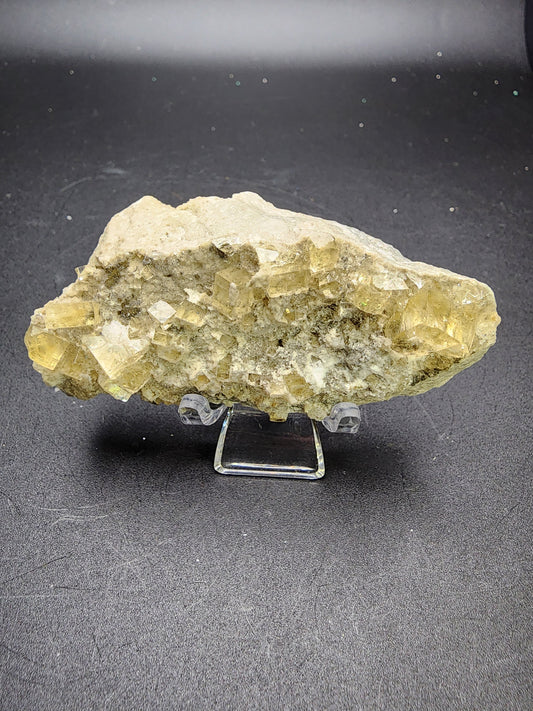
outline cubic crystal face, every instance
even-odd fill
[[[316,419],[323,419],[337,402],[367,403],[402,395],[414,395],[445,383],[455,374],[478,360],[494,342],[499,318],[491,288],[471,278],[407,259],[392,247],[355,229],[334,222],[276,208],[253,193],[239,193],[228,199],[214,197],[196,198],[174,209],[146,196],[112,218],[88,263],[62,295],[35,311],[25,338],[28,353],[46,383],[82,399],[104,392],[126,402],[135,392],[153,403],[178,403],[186,392],[198,392],[214,403],[241,402],[266,411],[272,419],[283,420],[291,411],[304,411]]]

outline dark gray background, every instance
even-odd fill
[[[531,708],[531,316],[532,136],[533,82],[524,63],[523,39],[517,35],[514,59],[466,64],[459,54],[439,57],[436,43],[426,58],[313,66],[282,55],[256,61],[172,62],[149,56],[117,58],[95,49],[94,57],[11,46],[1,67],[2,149],[0,154],[2,362],[0,426],[0,709],[438,709],[523,710]],[[252,189],[278,205],[355,225],[394,244],[408,256],[477,277],[494,287],[502,319],[497,342],[481,362],[436,391],[363,408],[363,423],[358,437],[323,435],[327,476],[317,482],[222,477],[212,470],[218,428],[187,428],[179,424],[175,408],[153,406],[134,399],[125,405],[103,396],[83,404],[45,387],[27,359],[22,338],[33,310],[58,294],[87,259],[109,217],[145,193],[175,205],[195,195],[226,195]]]

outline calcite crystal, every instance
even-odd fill
[[[33,315],[25,339],[28,353],[46,383],[83,400],[104,392],[126,402],[135,392],[153,403],[177,404],[185,393],[198,392],[214,403],[244,402],[268,413],[273,420],[284,420],[289,412],[304,411],[320,421],[337,402],[371,403],[402,395],[415,395],[440,385],[481,358],[494,341],[499,318],[492,289],[479,281],[403,257],[395,248],[354,228],[275,207],[252,192],[242,192],[228,199],[201,196],[175,208],[146,196],[112,217],[87,265],[77,270],[77,280]]]

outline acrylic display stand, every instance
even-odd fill
[[[183,424],[209,426],[214,424],[225,415],[215,453],[214,469],[221,474],[234,475],[313,479],[322,478],[325,473],[324,460],[317,423],[303,413],[291,413],[285,422],[271,422],[266,414],[256,409],[235,403],[230,409],[223,405],[213,408],[203,396],[196,394],[188,394],[183,397],[179,406],[179,414]],[[354,403],[338,403],[321,423],[329,432],[354,434],[358,431],[360,423],[360,410]]]

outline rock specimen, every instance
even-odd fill
[[[35,311],[25,338],[28,353],[46,383],[84,400],[104,391],[123,402],[136,392],[153,403],[178,403],[184,394],[197,391],[213,403],[244,402],[268,413],[273,420],[283,420],[291,411],[305,411],[311,418],[322,419],[338,401],[350,401],[359,404],[420,393],[442,384],[480,358],[494,342],[498,318],[492,289],[476,280],[405,258],[396,249],[352,227],[274,207],[254,193],[244,192],[230,198],[200,197],[174,208],[146,196],[111,218],[89,262],[60,296]]]

